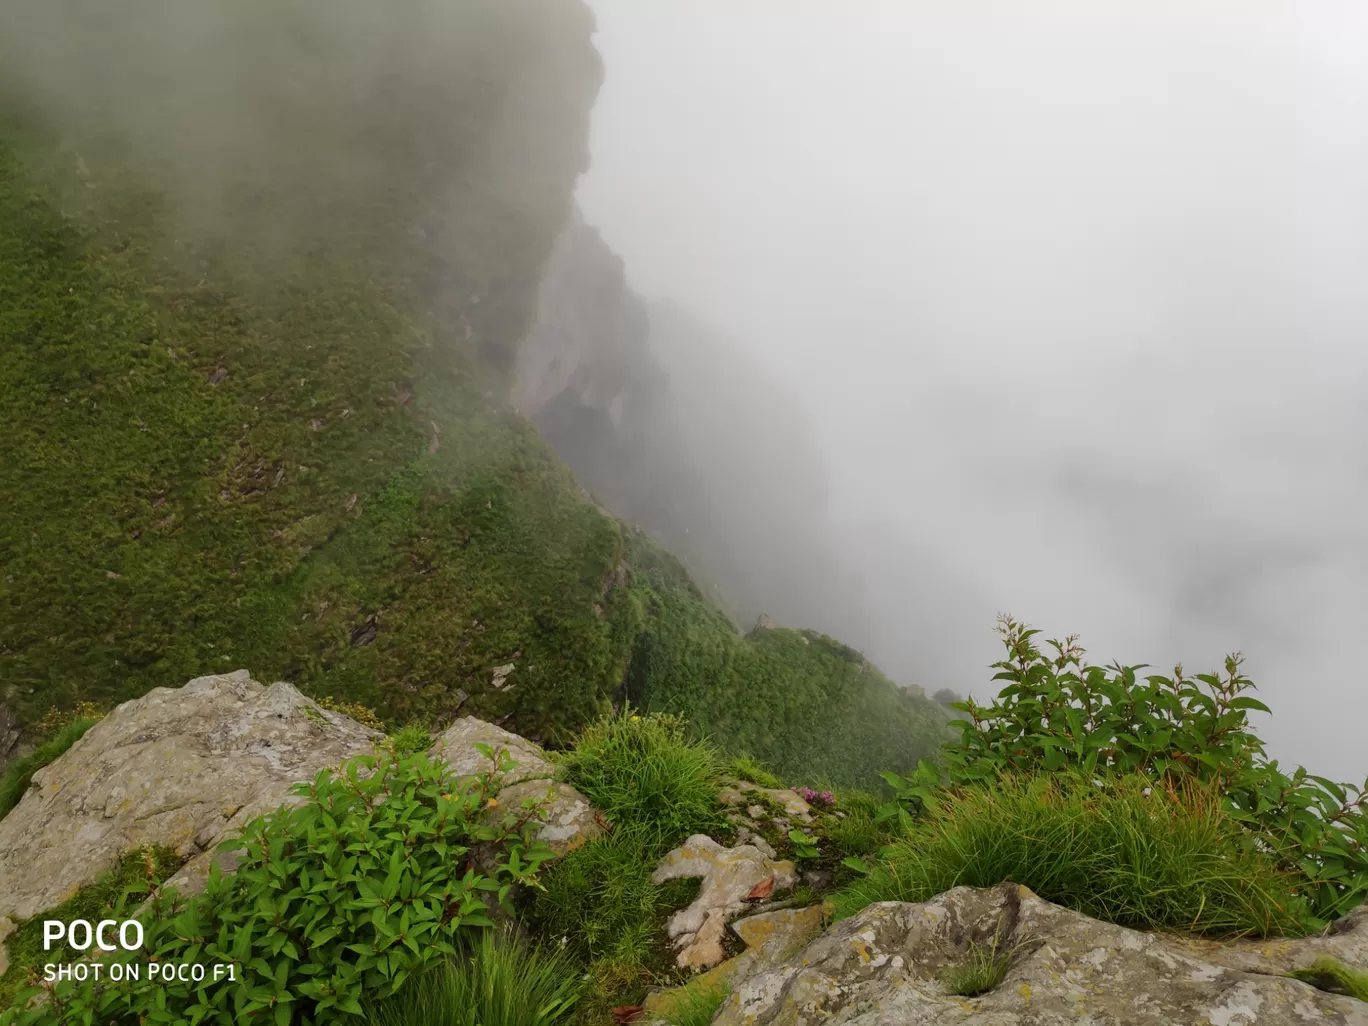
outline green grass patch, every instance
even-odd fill
[[[389,736],[388,742],[398,756],[402,756],[425,751],[431,747],[433,740],[428,730],[420,724],[411,724],[400,729]]]
[[[921,759],[934,757],[941,743],[950,737],[946,709],[892,683],[854,649],[815,631],[758,628],[742,637],[719,608],[705,599],[679,563],[638,532],[627,532],[627,559],[633,570],[633,592],[644,617],[626,680],[631,701],[644,709],[686,715],[696,736],[706,736],[731,756],[748,753],[781,779],[829,781],[831,785],[882,788],[881,770],[908,771]]]
[[[1368,972],[1353,969],[1334,959],[1328,957],[1317,959],[1310,967],[1294,970],[1286,975],[1305,982],[1321,990],[1350,996],[1364,1002],[1368,1002]]]
[[[766,788],[781,788],[783,784],[782,780],[767,768],[764,764],[750,756],[744,754],[732,760],[728,767],[729,773],[738,780],[750,782]]]
[[[700,980],[685,985],[671,994],[669,1002],[659,1015],[672,1026],[709,1026],[729,995],[729,990],[720,986],[706,984]]]
[[[976,943],[971,945],[968,957],[963,964],[949,968],[940,977],[940,981],[950,994],[966,997],[976,997],[995,989],[1002,981],[1011,967],[1016,954],[1025,942],[1020,943],[1009,949],[1000,948],[998,937],[989,945]]]
[[[72,963],[86,955],[63,944],[48,951],[43,950],[42,920],[58,919],[68,922],[81,918],[96,924],[103,919],[127,919],[155,887],[174,874],[181,864],[175,850],[164,847],[149,847],[129,851],[121,855],[115,865],[67,901],[20,924],[6,942],[10,965],[0,982],[0,1011],[10,1007],[18,993],[39,981],[41,964],[50,963]]]
[[[1101,920],[1133,928],[1184,931],[1220,936],[1300,934],[1306,931],[1305,906],[1291,876],[1276,869],[1265,854],[1253,850],[1241,828],[1223,811],[1220,796],[1194,786],[1174,795],[1159,789],[1146,796],[1144,779],[1126,778],[1110,781],[1103,790],[1075,776],[1006,776],[989,788],[972,787],[945,793],[905,838],[889,847],[870,873],[834,896],[837,917],[849,916],[873,902],[888,900],[923,902],[958,885],[989,887],[1007,880],[1027,886],[1043,898]]]
[[[585,728],[570,751],[561,760],[568,781],[581,791],[612,823],[636,832],[653,832],[666,849],[694,833],[707,833],[723,824],[717,793],[722,776],[717,752],[710,743],[690,737],[685,719],[665,714],[642,715],[629,711],[599,720]]]
[[[30,754],[11,761],[0,779],[0,819],[9,813],[21,800],[31,784],[33,775],[69,750],[98,719],[82,717],[69,722],[62,726],[56,735],[42,743]]]
[[[392,998],[370,1004],[365,1020],[371,1026],[551,1026],[568,1022],[584,986],[581,968],[562,951],[522,944],[504,931],[492,929],[484,931],[463,955],[451,959],[411,980]]]

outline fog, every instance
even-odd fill
[[[995,613],[1006,610],[1055,636],[1078,632],[1092,659],[1206,671],[1237,648],[1275,716],[1255,719],[1274,756],[1344,780],[1368,774],[1368,692],[1360,668],[1368,611],[1368,463],[1368,63],[1368,8],[1355,2],[1287,3],[879,2],[831,3],[593,0],[605,70],[579,202],[646,295],[671,297],[722,327],[809,411],[822,444],[836,546],[865,583],[868,654],[932,692],[943,685],[989,697]]]

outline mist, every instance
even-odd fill
[[[830,499],[815,522],[861,583],[863,619],[854,641],[901,682],[990,696],[994,614],[1006,610],[1055,637],[1078,632],[1092,659],[1207,671],[1236,649],[1275,715],[1254,720],[1275,757],[1342,780],[1364,778],[1368,693],[1358,667],[1368,614],[1368,462],[1368,288],[1368,10],[1355,3],[939,3],[863,1],[853,5],[593,0],[605,69],[579,201],[643,294],[674,299],[717,325],[806,410],[819,444],[811,471]],[[844,614],[816,595],[815,628],[834,630]]]

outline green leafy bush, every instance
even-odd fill
[[[1131,927],[1182,930],[1222,936],[1302,933],[1312,924],[1295,875],[1278,868],[1271,856],[1253,849],[1242,826],[1230,816],[1212,785],[1190,780],[1168,791],[1135,774],[1109,781],[1104,788],[1071,772],[1047,774],[1008,774],[987,785],[968,785],[945,790],[871,871],[835,896],[836,915],[844,917],[880,900],[923,902],[956,886],[993,887],[1006,879],[1026,886],[1044,898],[1099,919]]]
[[[395,992],[409,977],[458,952],[462,935],[491,925],[491,904],[511,912],[510,892],[515,884],[531,883],[551,851],[532,837],[540,812],[532,799],[518,809],[493,809],[500,775],[514,765],[507,752],[486,750],[499,772],[457,780],[449,768],[420,754],[401,758],[385,750],[350,761],[338,776],[325,770],[292,792],[304,802],[252,821],[229,846],[242,852],[237,875],[227,879],[214,870],[204,894],[186,903],[173,894],[157,897],[144,917],[146,936],[142,954],[161,962],[235,963],[235,981],[56,984],[47,1006],[0,1016],[0,1023],[48,1023],[131,1017],[146,1023],[238,1023],[256,1020],[311,1026],[362,1013],[361,996],[379,1000]]]
[[[60,728],[56,735],[41,744],[31,754],[14,760],[7,765],[4,774],[0,779],[0,819],[18,804],[30,786],[34,774],[70,749],[98,719],[82,717],[70,721]]]
[[[566,1022],[584,985],[578,965],[560,950],[523,946],[506,930],[486,930],[467,950],[411,979],[396,995],[379,1002],[368,1002],[368,1026],[551,1026]]]
[[[605,814],[611,823],[655,832],[667,846],[690,835],[715,829],[722,823],[716,794],[721,778],[719,760],[713,745],[690,737],[685,719],[665,714],[638,715],[629,711],[591,723],[580,735],[574,748],[562,758],[568,780]]]
[[[1038,633],[1005,616],[999,623],[1008,657],[995,664],[995,679],[1006,682],[993,704],[954,703],[968,718],[954,721],[961,738],[944,747],[942,767],[924,761],[910,777],[884,774],[899,796],[883,813],[905,822],[921,814],[943,780],[956,784],[995,780],[1005,773],[1074,770],[1091,777],[1137,774],[1166,789],[1196,780],[1224,795],[1227,816],[1245,827],[1251,847],[1270,854],[1278,867],[1301,878],[1301,890],[1315,916],[1328,922],[1363,901],[1368,892],[1368,788],[1339,784],[1297,768],[1290,776],[1266,758],[1262,742],[1249,728],[1247,712],[1269,710],[1248,693],[1255,685],[1240,672],[1240,656],[1228,656],[1224,674],[1201,674],[1189,679],[1178,666],[1171,677],[1137,675],[1142,666],[1086,666],[1076,638],[1048,642],[1055,655],[1045,656],[1031,640]]]

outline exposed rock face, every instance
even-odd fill
[[[183,888],[207,874],[212,848],[225,834],[283,803],[291,785],[369,749],[380,734],[338,713],[323,710],[286,682],[263,686],[244,671],[198,678],[178,689],[156,688],[141,698],[122,704],[88,731],[66,754],[34,775],[34,787],[0,824],[0,916],[21,920],[60,903],[112,865],[121,851],[149,844],[172,846],[189,861],[175,882]]]
[[[793,887],[798,878],[792,861],[775,861],[753,846],[743,844],[728,849],[705,835],[695,835],[663,858],[652,876],[652,882],[658,885],[670,879],[703,877],[700,893],[693,903],[673,916],[667,924],[667,934],[674,942],[678,953],[676,961],[681,968],[710,969],[723,961],[724,955],[722,944],[728,922],[747,907],[747,898],[759,885],[767,885],[765,896]]]
[[[0,824],[0,944],[14,924],[61,903],[112,865],[122,851],[150,844],[174,847],[187,861],[167,883],[186,894],[201,890],[214,860],[228,873],[238,864],[231,852],[213,852],[215,845],[252,819],[287,803],[291,786],[370,750],[383,735],[341,714],[325,710],[285,682],[265,686],[241,672],[199,678],[178,689],[158,688],[115,709],[60,758],[34,775],[35,786]],[[464,777],[494,769],[475,744],[508,751],[517,764],[502,781],[491,816],[518,809],[523,799],[543,800],[541,837],[559,855],[601,832],[594,810],[580,793],[555,779],[555,769],[538,746],[493,725],[466,716],[441,735],[430,751]]]
[[[697,981],[701,986],[729,989],[738,981],[763,970],[777,967],[787,958],[811,941],[821,930],[826,905],[814,905],[800,908],[779,909],[746,917],[731,924],[731,930],[747,945],[746,950],[703,974]],[[669,1015],[675,1008],[681,988],[670,988],[649,994],[643,1004],[647,1013]]]
[[[847,1026],[1065,1026],[1291,1026],[1314,1022],[1368,1026],[1368,1003],[1321,991],[1280,974],[1328,955],[1359,969],[1368,968],[1368,909],[1359,909],[1328,936],[1289,941],[1214,943],[1139,932],[1100,922],[1042,900],[1026,889],[1006,884],[990,889],[957,888],[922,904],[890,902],[875,904],[831,928],[782,965],[755,973],[740,982],[715,1020],[715,1026],[807,1026],[838,1021]],[[947,969],[964,963],[974,944],[991,944],[996,936],[1000,950],[1020,947],[1004,980],[987,994],[972,998],[951,995],[938,979]]]

